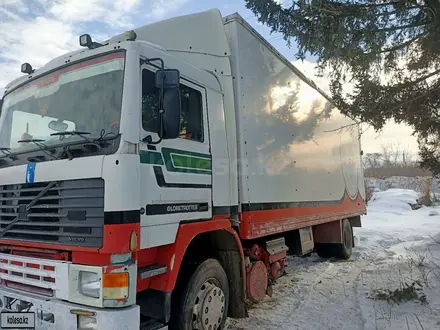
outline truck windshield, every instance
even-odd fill
[[[108,136],[118,136],[121,111],[125,57],[125,53],[119,52],[87,60],[67,66],[31,81],[8,94],[4,97],[0,122],[0,148],[10,148],[12,153],[21,149],[32,149],[39,148],[31,141],[36,139],[43,140],[45,145],[69,144],[84,139],[78,135],[53,135],[53,133],[68,131],[75,131],[88,132],[88,138],[98,138],[104,133]]]

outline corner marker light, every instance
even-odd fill
[[[33,70],[32,66],[28,63],[23,63],[21,66],[21,72],[24,73],[29,74],[29,75],[33,73],[36,70]]]
[[[127,38],[128,41],[135,41],[137,37],[137,33],[136,35],[135,31],[131,30],[129,31],[128,31],[124,33]]]
[[[95,42],[94,42],[89,34],[84,34],[80,36],[79,39],[80,46],[85,47],[86,47],[89,49],[94,49],[103,46],[102,44]]]
[[[89,48],[90,49],[93,43],[92,40],[91,36],[88,34],[84,34],[80,36],[79,39],[80,46]]]

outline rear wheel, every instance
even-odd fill
[[[347,260],[351,257],[352,253],[353,241],[353,235],[351,223],[347,218],[342,221],[342,243],[334,244],[330,244],[324,243],[316,244],[315,247],[317,253],[320,257],[325,258],[335,257],[335,258]]]
[[[208,259],[201,263],[190,277],[188,282],[183,290],[179,300],[179,304],[176,304],[172,319],[171,329],[192,330],[216,330],[223,329],[227,315],[229,300],[229,289],[227,275],[219,262],[214,259]]]

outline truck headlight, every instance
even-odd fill
[[[76,303],[87,306],[91,306],[100,308],[107,307],[124,307],[132,305],[136,302],[136,273],[137,264],[124,265],[94,266],[69,264],[69,272],[68,276],[60,275],[60,280],[57,284],[64,280],[68,280],[68,292],[63,291],[64,287],[60,285],[60,293],[67,293],[67,300],[72,303]]]
[[[99,274],[93,272],[83,271],[79,271],[78,284],[78,289],[80,293],[86,296],[95,298],[99,298],[100,294],[101,284],[101,279]]]

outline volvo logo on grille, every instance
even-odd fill
[[[81,243],[85,242],[85,238],[83,237],[74,236],[70,236],[68,237],[69,241],[74,242]]]
[[[27,205],[20,205],[18,208],[18,216],[20,221],[28,221],[28,212],[26,206]]]

